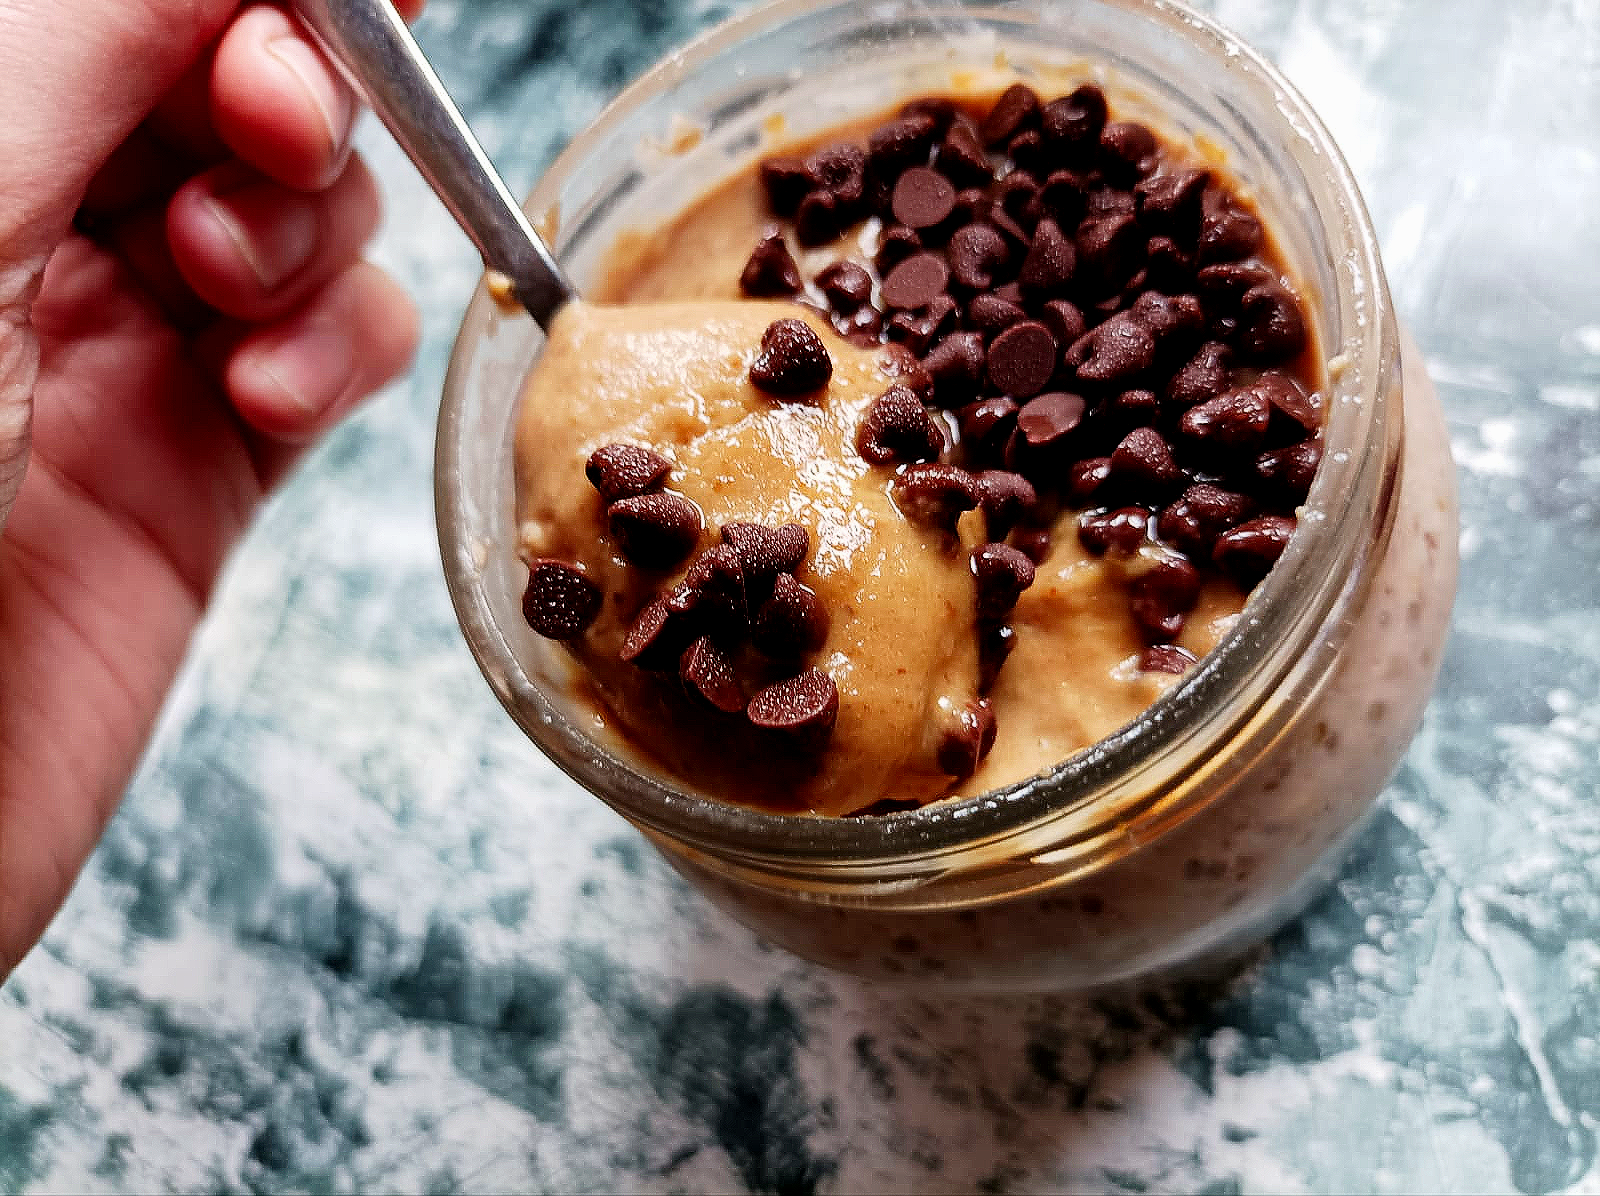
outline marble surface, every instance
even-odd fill
[[[389,191],[392,217],[378,255],[418,291],[427,341],[412,375],[331,440],[272,506],[235,561],[127,801],[64,913],[0,994],[0,1191],[577,1191],[1600,1192],[1600,701],[1600,502],[1600,8],[1590,1],[1217,0],[1209,7],[1279,62],[1312,99],[1350,155],[1380,230],[1395,296],[1442,388],[1463,485],[1465,569],[1440,694],[1379,815],[1332,889],[1230,982],[1119,999],[929,1000],[878,992],[786,958],[706,906],[618,819],[557,775],[502,716],[459,640],[438,567],[429,488],[432,420],[450,338],[477,274],[468,246],[375,128],[362,139]],[[419,32],[515,186],[524,189],[567,137],[645,63],[730,10],[696,1],[432,0]]]

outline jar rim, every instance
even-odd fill
[[[1309,104],[1270,62],[1216,22],[1174,0],[1090,0],[1100,6],[1123,9],[1179,34],[1228,68],[1229,84],[1256,91],[1277,118],[1272,132],[1311,179],[1325,182],[1323,232],[1341,278],[1336,302],[1348,307],[1341,379],[1329,376],[1327,452],[1304,508],[1308,512],[1273,571],[1255,588],[1234,628],[1180,681],[1125,726],[1040,774],[970,797],[945,799],[916,809],[869,817],[834,817],[770,812],[704,797],[630,763],[578,729],[521,667],[483,596],[475,546],[464,543],[462,478],[457,467],[463,432],[464,359],[470,350],[471,308],[456,341],[446,376],[436,449],[436,507],[447,582],[460,624],[483,674],[518,724],[558,767],[640,827],[710,855],[767,870],[789,867],[884,877],[894,872],[911,883],[979,846],[1009,841],[1077,814],[1083,834],[1139,838],[1142,818],[1169,827],[1203,804],[1192,791],[1183,806],[1162,803],[1157,792],[1139,808],[1095,809],[1110,780],[1200,734],[1208,717],[1227,705],[1275,653],[1282,672],[1297,665],[1285,643],[1310,644],[1310,634],[1352,597],[1346,592],[1361,550],[1359,533],[1384,503],[1382,472],[1395,453],[1376,432],[1398,424],[1385,418],[1398,359],[1398,340],[1374,233],[1349,166]],[[826,9],[859,7],[851,0],[776,0],[721,23],[659,61],[618,95],[554,160],[525,204],[530,213],[551,208],[559,180],[607,141],[625,115],[670,93],[676,81],[760,32]],[[1040,6],[957,3],[949,10],[1027,20]],[[907,0],[875,7],[927,19],[942,6],[921,0]],[[480,286],[473,310],[495,302]],[[1321,597],[1318,609],[1307,610],[1307,594]]]

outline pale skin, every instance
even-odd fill
[[[0,980],[23,957],[60,906],[126,787],[224,558],[265,496],[308,445],[364,397],[404,370],[417,344],[417,315],[401,289],[360,255],[380,216],[376,186],[348,144],[355,99],[281,9],[233,0],[0,0],[0,257]],[[412,16],[421,0],[398,4]]]

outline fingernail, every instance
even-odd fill
[[[337,326],[315,324],[299,329],[292,338],[256,354],[250,365],[270,387],[280,392],[287,404],[308,420],[319,420],[331,411],[350,389],[356,367],[348,336]]]
[[[330,163],[340,163],[344,156],[354,120],[354,101],[348,90],[338,85],[316,51],[301,38],[294,35],[283,35],[267,43],[267,49],[295,79],[321,117],[327,133]]]
[[[263,291],[272,292],[309,263],[318,245],[319,227],[315,206],[305,197],[273,187],[250,186],[218,196],[207,197],[204,205],[256,278]]]

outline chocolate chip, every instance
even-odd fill
[[[1202,200],[1202,225],[1198,243],[1198,258],[1205,263],[1233,261],[1247,257],[1257,252],[1263,244],[1264,236],[1260,220],[1220,186],[1212,185],[1205,189]]]
[[[1017,523],[1032,513],[1039,503],[1036,488],[1022,475],[1008,470],[985,470],[975,474],[979,496],[979,505],[984,513],[987,536],[992,541],[1004,540]]]
[[[960,779],[971,776],[992,748],[996,736],[997,721],[989,700],[980,698],[965,703],[955,711],[951,726],[946,728],[936,753],[937,764],[946,775]]]
[[[1191,561],[1179,554],[1172,554],[1154,563],[1130,582],[1130,610],[1137,624],[1152,642],[1170,642],[1181,633],[1187,613],[1193,609],[1198,600],[1202,583],[1199,571]]]
[[[1070,505],[1081,508],[1091,505],[1111,477],[1111,457],[1083,458],[1069,466],[1065,497]]]
[[[1007,88],[998,98],[982,122],[980,132],[985,145],[992,147],[1006,144],[1018,131],[1038,122],[1041,106],[1037,94],[1025,84],[1017,83]]]
[[[843,338],[859,347],[871,348],[879,346],[883,324],[882,315],[873,307],[863,306],[848,315],[837,316],[833,321],[836,330]]]
[[[541,557],[530,563],[529,577],[522,600],[524,618],[535,633],[554,640],[570,640],[580,635],[591,625],[601,609],[603,593],[578,567],[561,561]]]
[[[988,347],[987,368],[990,381],[1001,393],[1020,399],[1031,397],[1042,391],[1049,382],[1055,371],[1057,360],[1057,343],[1047,327],[1038,321],[1023,321],[1001,332]]]
[[[1012,545],[1025,554],[1037,566],[1042,565],[1048,557],[1052,543],[1051,533],[1047,527],[1027,526],[1013,531],[1009,538]]]
[[[1110,478],[1142,493],[1153,495],[1163,493],[1183,479],[1182,470],[1178,467],[1164,438],[1153,428],[1134,429],[1120,441],[1110,459]]]
[[[994,227],[987,223],[971,223],[957,230],[951,237],[946,249],[951,275],[959,285],[974,291],[985,291],[993,285],[998,270],[1005,265],[1011,255],[1008,243]]]
[[[962,446],[969,461],[997,460],[1014,426],[1016,414],[1021,409],[1015,400],[1002,396],[985,399],[962,408],[958,413],[959,426]]]
[[[958,313],[957,305],[949,296],[941,294],[936,296],[926,307],[917,311],[898,311],[890,318],[886,335],[893,341],[903,345],[913,353],[921,356],[940,337],[946,334],[955,324]]]
[[[787,573],[781,573],[776,576],[771,594],[756,613],[751,629],[751,642],[759,652],[773,660],[793,660],[820,649],[826,639],[829,623],[826,611],[816,593]]]
[[[958,105],[951,99],[944,96],[931,95],[914,98],[906,102],[901,108],[899,113],[900,117],[926,117],[933,122],[936,133],[941,135],[952,126],[959,114]]]
[[[815,282],[826,297],[834,311],[847,315],[855,312],[871,299],[872,278],[863,265],[848,259],[842,259],[829,264],[817,274]]]
[[[1112,555],[1129,556],[1136,552],[1146,540],[1149,514],[1143,507],[1124,507],[1109,511],[1085,513],[1079,517],[1078,534],[1083,547],[1094,556]]]
[[[1225,262],[1205,266],[1196,273],[1196,287],[1214,322],[1220,317],[1230,317],[1236,315],[1245,293],[1257,285],[1278,281],[1276,274],[1260,261]]]
[[[1080,223],[1076,232],[1076,245],[1081,281],[1097,287],[1100,294],[1117,289],[1136,271],[1146,240],[1131,212],[1118,211],[1087,217]]]
[[[796,676],[768,686],[755,694],[746,707],[746,716],[754,726],[793,737],[799,746],[816,751],[824,745],[836,722],[839,704],[838,688],[827,674],[816,668],[809,668]]]
[[[923,359],[923,365],[933,382],[935,401],[944,406],[953,406],[973,400],[984,376],[985,352],[982,335],[977,332],[953,332],[944,337]]]
[[[858,427],[855,444],[859,455],[871,464],[879,465],[933,460],[939,456],[944,446],[943,434],[929,415],[919,396],[907,386],[895,384],[871,403]]]
[[[1053,100],[1044,106],[1041,115],[1041,128],[1047,144],[1066,154],[1082,154],[1097,144],[1108,115],[1108,108],[1103,91],[1096,85],[1084,84],[1065,97]]]
[[[1219,537],[1213,551],[1213,561],[1228,573],[1245,589],[1252,587],[1266,575],[1282,554],[1296,528],[1296,521],[1292,517],[1268,515],[1255,518],[1233,528]]]
[[[866,155],[860,147],[845,141],[820,148],[807,157],[806,166],[820,187],[834,194],[839,203],[846,207],[859,203],[863,194]]]
[[[684,650],[679,662],[679,675],[689,693],[714,709],[729,714],[741,713],[745,707],[745,699],[731,660],[710,636],[700,636]]]
[[[740,275],[740,288],[746,296],[760,298],[788,297],[799,293],[804,287],[798,267],[788,249],[780,230],[774,227],[766,231],[758,242]]]
[[[1128,310],[1128,317],[1148,329],[1169,360],[1174,346],[1187,350],[1206,326],[1206,315],[1198,299],[1190,294],[1170,296],[1151,290],[1139,294]]]
[[[1154,392],[1143,389],[1131,389],[1122,392],[1105,401],[1097,415],[1097,425],[1108,432],[1114,430],[1120,435],[1135,427],[1155,425],[1160,415],[1160,403]]]
[[[1015,646],[1016,634],[1011,627],[1002,623],[980,623],[978,630],[978,688],[981,693],[986,693],[991,689],[1005,663]]]
[[[1139,656],[1138,669],[1143,672],[1158,672],[1179,675],[1187,671],[1197,663],[1197,658],[1184,648],[1173,644],[1155,644],[1146,647]]]
[[[883,281],[880,293],[885,307],[901,310],[914,310],[926,306],[945,291],[950,277],[949,269],[941,257],[931,252],[918,252],[895,265]]]
[[[1271,405],[1265,396],[1255,388],[1243,387],[1229,390],[1186,411],[1179,421],[1179,432],[1204,450],[1204,459],[1209,463],[1225,463],[1256,453],[1264,444],[1271,415]]]
[[[1273,411],[1274,434],[1281,439],[1295,439],[1318,432],[1322,425],[1322,408],[1320,397],[1310,393],[1293,377],[1273,370],[1262,374],[1248,386],[1265,396]],[[1281,435],[1276,425],[1282,425]]]
[[[1058,462],[1074,434],[1082,424],[1086,406],[1085,400],[1077,395],[1059,392],[1052,392],[1035,397],[1022,407],[1017,416],[1010,463],[1026,474]]]
[[[968,306],[966,315],[969,325],[982,334],[987,339],[991,339],[1000,332],[1026,318],[1026,313],[1020,305],[1008,301],[990,292],[974,295]],[[953,269],[960,281],[959,274]]]
[[[1038,318],[1050,331],[1059,345],[1071,346],[1085,333],[1087,325],[1084,316],[1076,305],[1066,299],[1050,299],[1039,308]]]
[[[1322,442],[1318,439],[1308,439],[1298,443],[1271,450],[1257,458],[1253,470],[1255,476],[1267,491],[1282,503],[1296,505],[1305,501],[1320,465],[1323,453]]]
[[[720,531],[723,543],[731,546],[738,552],[748,595],[752,601],[764,598],[778,573],[793,573],[804,561],[809,549],[809,534],[803,526],[791,523],[773,527],[755,523],[732,522],[721,526]]]
[[[1085,213],[1089,188],[1088,178],[1078,172],[1070,170],[1055,170],[1046,176],[1041,186],[1040,201],[1044,214],[1054,219],[1061,228],[1075,228]]]
[[[908,227],[921,230],[936,227],[948,219],[955,206],[956,189],[945,176],[929,167],[915,166],[903,172],[895,184],[891,201],[891,209],[896,220]]]
[[[1080,380],[1103,384],[1116,383],[1125,385],[1149,369],[1155,361],[1156,343],[1149,329],[1124,311],[1113,316],[1082,336],[1069,349],[1066,358]]]
[[[826,244],[841,234],[848,221],[835,193],[824,189],[817,189],[807,193],[798,203],[794,217],[797,240],[803,247],[814,247]]]
[[[1154,169],[1157,161],[1157,142],[1149,127],[1137,122],[1120,121],[1104,125],[1099,138],[1101,160],[1109,177],[1122,183],[1131,184]]]
[[[980,621],[991,621],[1003,618],[1011,611],[1023,591],[1032,585],[1035,578],[1035,564],[1026,554],[1008,544],[991,542],[982,545],[972,553],[971,565],[977,588],[977,610]]]
[[[803,160],[795,156],[779,155],[763,159],[758,168],[759,179],[767,197],[768,206],[774,215],[787,219],[794,216],[800,202],[817,184]]]
[[[1200,560],[1209,560],[1217,539],[1225,531],[1248,518],[1253,512],[1255,504],[1250,497],[1206,483],[1197,483],[1188,487],[1176,501],[1162,511],[1157,522],[1157,532],[1163,540],[1192,558]]]
[[[683,607],[683,603],[674,606],[666,595],[659,595],[646,604],[640,611],[624,637],[619,653],[620,659],[646,670],[661,671],[675,667],[693,634],[694,618]]]
[[[749,375],[752,384],[767,394],[781,398],[792,398],[812,394],[827,384],[832,374],[832,361],[821,339],[809,325],[797,318],[785,318],[773,322],[763,333],[759,354],[750,368]]]
[[[868,137],[867,163],[870,173],[880,178],[892,179],[907,168],[925,164],[943,125],[932,115],[926,112],[907,113],[875,130]]]
[[[1059,298],[1071,282],[1076,265],[1076,250],[1053,219],[1045,218],[1039,220],[1018,277],[1023,294],[1036,301]]]
[[[1226,388],[1230,377],[1232,350],[1220,341],[1209,341],[1202,344],[1191,359],[1174,374],[1167,387],[1166,396],[1171,401],[1186,406],[1193,406],[1216,396]]]
[[[1196,268],[1196,258],[1192,252],[1181,247],[1169,236],[1153,236],[1146,243],[1144,268],[1148,285],[1165,292],[1183,291],[1190,288]]]
[[[684,559],[694,547],[702,529],[702,517],[698,506],[682,496],[666,491],[631,496],[614,501],[607,508],[608,527],[622,553],[633,563],[643,568],[662,569],[672,567]]]
[[[1152,235],[1166,235],[1179,247],[1194,247],[1198,239],[1204,193],[1211,177],[1206,170],[1186,168],[1142,179],[1133,187],[1139,224]]]
[[[920,236],[913,230],[896,224],[884,230],[880,236],[878,245],[874,255],[874,264],[881,275],[887,275],[894,267],[922,249],[923,245]]]
[[[908,465],[892,480],[890,493],[897,507],[906,518],[915,524],[953,530],[960,513],[978,507],[981,497],[976,480],[970,472],[956,466],[938,463]]]
[[[700,553],[691,563],[683,579],[680,605],[696,614],[703,626],[721,641],[730,642],[742,637],[749,624],[749,608],[741,555],[733,545],[720,544]]]
[[[586,476],[599,493],[603,502],[608,504],[619,499],[659,489],[664,484],[672,469],[672,463],[666,458],[644,447],[621,443],[612,443],[595,450],[588,459],[585,469]]]
[[[993,173],[987,156],[978,139],[967,125],[953,124],[936,153],[935,165],[957,188],[986,187],[993,182]]]
[[[1027,235],[1031,234],[1038,221],[1044,214],[1041,198],[1041,188],[1035,177],[1025,170],[1015,170],[1001,179],[996,189],[997,209],[1012,217]]]
[[[1251,288],[1242,298],[1238,330],[1233,342],[1244,357],[1252,362],[1273,363],[1286,361],[1298,355],[1305,347],[1307,335],[1299,305],[1295,298],[1281,283],[1274,280]]]

